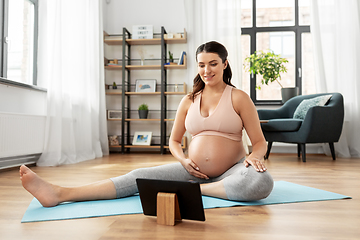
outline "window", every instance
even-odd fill
[[[0,20],[2,27],[0,34],[2,40],[0,54],[1,52],[0,69],[1,77],[11,81],[31,85],[37,85],[36,62],[37,64],[37,46],[38,0],[0,0],[1,19]]]
[[[281,75],[281,84],[285,87],[299,87],[300,93],[306,94],[315,93],[314,71],[311,48],[312,48],[309,22],[310,16],[310,0],[275,0],[271,1],[265,0],[242,0],[242,14],[241,18],[242,22],[242,30],[243,60],[256,51],[260,50],[267,51],[271,50],[285,58],[290,62],[286,65],[288,72]],[[268,85],[262,85],[260,91],[255,87],[260,85],[261,76],[252,76],[248,73],[243,73],[243,90],[249,94],[255,104],[259,105],[264,104],[281,104],[281,86],[275,82]]]

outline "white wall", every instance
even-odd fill
[[[185,11],[183,1],[179,0],[153,0],[149,1],[145,0],[105,0],[104,9],[104,30],[109,33],[121,33],[124,26],[131,31],[132,25],[154,25],[154,32],[160,32],[161,26],[164,26],[168,32],[181,32],[185,27]]]

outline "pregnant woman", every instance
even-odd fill
[[[266,152],[266,143],[262,133],[256,109],[248,95],[231,84],[232,73],[227,59],[228,53],[224,46],[216,42],[208,42],[198,47],[196,54],[196,59],[198,67],[198,73],[194,80],[193,91],[183,98],[178,108],[169,144],[171,153],[180,162],[154,167],[137,169],[121,176],[83,186],[67,188],[51,184],[45,181],[24,165],[20,167],[20,177],[24,188],[37,198],[44,207],[55,206],[62,202],[121,198],[137,193],[136,178],[142,178],[199,182],[202,194],[231,200],[244,201],[251,201],[266,198],[272,190],[274,181],[261,160]],[[253,146],[251,154],[246,157],[242,141],[242,129],[245,128]],[[187,157],[183,152],[181,146],[181,140],[186,130],[192,135],[192,139]]]

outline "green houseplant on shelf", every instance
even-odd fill
[[[170,63],[174,62],[173,53],[172,54],[170,50],[169,53],[169,61]]]
[[[144,103],[140,105],[138,109],[139,117],[141,119],[147,119],[148,115],[148,105]]]
[[[280,82],[281,78],[281,73],[286,73],[287,69],[285,65],[289,61],[285,58],[283,58],[278,54],[276,54],[272,51],[267,52],[261,51],[257,51],[252,54],[249,57],[245,58],[244,67],[247,72],[257,75],[257,74],[262,76],[261,83],[267,85],[275,81],[280,85],[282,98],[283,103],[287,101],[291,97],[298,95],[298,91],[299,91],[297,87],[293,88],[284,88]],[[260,90],[262,86],[255,87]]]

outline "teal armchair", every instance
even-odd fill
[[[297,145],[298,158],[302,152],[302,158],[303,162],[306,162],[306,144],[313,143],[328,143],[330,148],[333,160],[336,159],[334,146],[334,142],[338,142],[342,131],[344,116],[344,111],[343,96],[339,93],[321,93],[323,94],[302,95],[289,99],[283,106],[278,109],[272,110],[259,109],[258,113],[260,120],[267,120],[269,121],[261,124],[262,130],[268,145],[265,159],[268,159],[273,142],[293,143]],[[310,99],[324,95],[332,95],[330,99],[324,106],[318,106],[310,107],[303,119],[294,118],[294,113],[299,105],[303,100]]]

